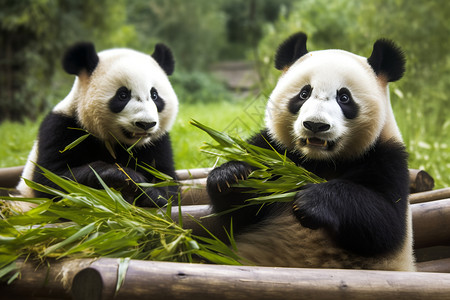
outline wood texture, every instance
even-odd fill
[[[425,171],[423,170],[411,169],[409,170],[410,178],[410,193],[414,193],[432,190],[434,187],[434,179]]]
[[[279,268],[235,266],[227,266],[158,262],[131,260],[124,283],[114,298],[119,260],[103,258],[95,261],[84,259],[52,262],[49,270],[45,267],[36,268],[28,263],[23,266],[23,278],[9,286],[2,285],[0,299],[32,299],[36,297],[43,299],[98,299],[96,293],[101,290],[101,299],[183,299],[309,299],[392,299],[396,300],[409,299],[450,299],[450,274],[411,272],[398,272],[355,270],[313,269]],[[87,294],[86,290],[91,290],[92,294]],[[76,284],[84,281],[85,285]]]
[[[410,194],[409,199],[409,200],[411,204],[427,202],[448,198],[450,198],[450,188],[442,188],[444,189],[439,189],[431,191],[422,192],[420,193]]]

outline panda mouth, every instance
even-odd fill
[[[311,138],[300,139],[301,144],[304,146],[306,146],[320,149],[327,150],[331,150],[335,143],[332,141],[325,140],[315,137],[309,137]]]
[[[123,129],[122,130],[122,131],[125,137],[129,139],[137,139],[145,137],[150,136],[150,133],[146,132],[131,132],[127,130]]]

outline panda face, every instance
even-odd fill
[[[270,97],[266,112],[266,124],[271,135],[281,144],[307,158],[319,160],[350,159],[358,156],[365,152],[377,139],[382,129],[386,115],[385,111],[388,101],[385,94],[385,83],[381,83],[365,58],[340,50],[322,50],[308,53],[295,62],[281,77]]]
[[[75,94],[77,115],[82,126],[91,133],[103,140],[113,143],[118,142],[130,145],[134,144],[138,146],[147,144],[157,139],[171,128],[178,110],[178,101],[166,74],[158,64],[151,56],[130,49],[113,49],[98,53],[99,61],[98,65],[90,76],[79,75],[78,87],[73,87],[77,94]]]

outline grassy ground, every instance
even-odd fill
[[[206,134],[188,123],[192,118],[212,128],[245,138],[251,133],[259,129],[262,125],[262,119],[266,100],[262,97],[258,98],[249,97],[245,99],[236,100],[229,102],[223,101],[204,103],[181,104],[178,118],[171,132],[177,169],[204,167],[210,167],[214,165],[214,159],[200,152],[199,149],[202,144],[210,140]],[[450,183],[450,135],[450,122],[441,109],[433,109],[410,104],[407,99],[398,99],[394,96],[393,101],[397,120],[410,154],[409,164],[410,168],[424,169],[432,175],[436,182],[436,188],[449,187]],[[21,165],[25,163],[38,129],[38,122],[28,121],[24,124],[19,124],[6,122],[0,125],[0,167],[5,167]]]

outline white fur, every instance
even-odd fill
[[[401,141],[401,137],[390,106],[387,84],[378,78],[368,63],[366,58],[341,50],[323,50],[308,53],[293,64],[280,78],[269,99],[266,111],[266,125],[271,135],[282,144],[287,146],[291,150],[299,150],[311,158],[320,159],[340,159],[353,158],[365,152],[382,132],[384,139],[394,138]],[[313,121],[331,124],[330,130],[322,134],[322,139],[338,141],[333,151],[329,151],[302,147],[296,142],[301,138],[309,137],[302,125],[304,121]],[[336,101],[336,91],[344,87],[352,93],[352,97],[359,107],[359,114],[355,119],[347,121]],[[298,115],[293,115],[287,108],[290,99],[298,94],[301,88],[309,83],[313,88],[311,96],[301,108]]]
[[[92,75],[82,74],[77,78],[71,91],[67,97],[54,108],[54,112],[65,114],[69,116],[78,115],[81,123],[85,129],[102,140],[114,143],[118,140],[129,145],[134,144],[139,138],[130,139],[123,135],[121,127],[131,132],[143,132],[135,126],[135,122],[157,122],[156,126],[149,131],[150,135],[140,139],[137,145],[145,145],[158,138],[172,127],[178,111],[178,100],[166,74],[158,64],[151,56],[129,49],[112,49],[98,53],[100,61]],[[132,98],[122,111],[118,113],[112,113],[108,107],[109,101],[113,98],[118,88],[126,86],[132,93]],[[150,91],[154,87],[165,102],[164,110],[158,114],[156,107],[150,96]]]
[[[403,246],[397,251],[387,256],[368,257],[360,256],[344,250],[335,245],[324,229],[313,230],[303,227],[300,224],[290,212],[286,212],[284,215],[265,220],[263,223],[256,225],[247,232],[236,237],[238,253],[249,264],[277,267],[322,268],[370,269],[404,271],[415,271],[411,243],[412,234],[411,227],[408,225],[408,236]]]

